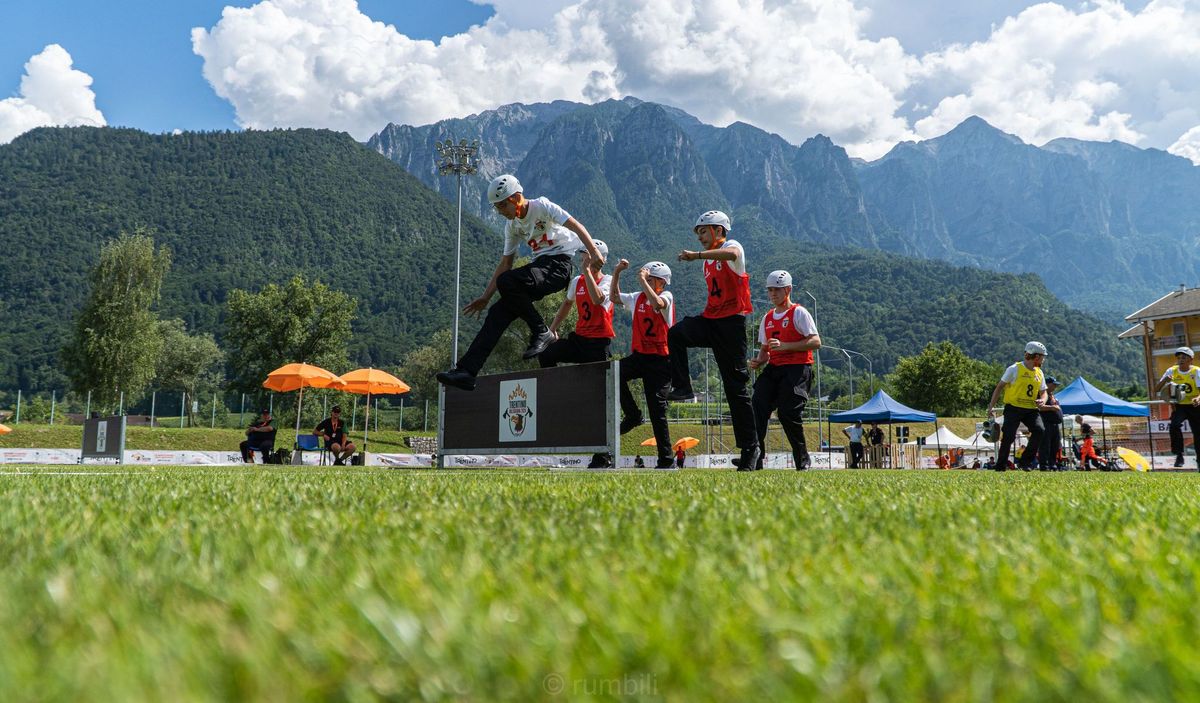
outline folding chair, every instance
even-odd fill
[[[324,444],[318,436],[311,434],[303,434],[298,436],[295,445],[295,450],[301,453],[301,458],[304,452],[319,452],[319,465],[324,466],[326,463],[327,450],[325,449]]]

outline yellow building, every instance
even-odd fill
[[[1148,392],[1153,398],[1153,388],[1166,369],[1175,364],[1174,349],[1185,345],[1194,349],[1200,347],[1200,288],[1187,288],[1181,284],[1179,289],[1168,294],[1126,317],[1126,321],[1133,323],[1132,327],[1119,335],[1122,339],[1140,337],[1143,343],[1146,378]]]

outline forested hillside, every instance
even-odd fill
[[[225,298],[233,288],[254,290],[300,271],[360,300],[350,352],[355,363],[385,365],[399,362],[407,351],[427,343],[431,332],[450,326],[453,290],[455,207],[393,163],[343,134],[313,130],[165,135],[118,129],[38,129],[0,148],[0,227],[7,245],[0,271],[0,389],[65,389],[57,358],[85,292],[87,270],[95,263],[101,243],[121,231],[147,225],[173,253],[160,314],[184,319],[191,330],[221,334]],[[1051,369],[1066,373],[1082,371],[1101,381],[1126,383],[1137,378],[1137,345],[1116,342],[1117,328],[1064,306],[1033,276],[1013,276],[881,253],[795,241],[753,207],[743,207],[735,219],[734,234],[747,248],[757,310],[763,311],[765,274],[776,267],[792,270],[798,287],[818,298],[817,315],[825,341],[871,355],[877,375],[888,371],[898,357],[918,352],[927,341],[953,340],[976,358],[1010,363],[1026,338],[1043,338],[1052,349]],[[613,247],[613,258],[666,260],[673,267],[681,315],[700,312],[704,294],[699,264],[676,262],[678,250],[697,246],[690,227],[701,205],[718,196],[711,180],[701,192],[677,185],[700,177],[696,153],[656,106],[646,106],[630,124],[644,130],[675,132],[677,138],[656,147],[633,131],[600,152],[579,147],[572,134],[605,135],[613,116],[563,121],[534,148],[552,154],[566,178],[555,180],[555,169],[528,171],[531,194],[549,194]],[[464,302],[479,294],[499,254],[500,234],[470,215],[464,217]],[[627,323],[622,318],[616,350],[628,348]],[[464,344],[479,323],[464,319]],[[604,185],[615,176],[624,186],[616,192]],[[654,224],[630,229],[631,221]]]

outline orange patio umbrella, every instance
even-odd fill
[[[12,432],[12,428],[9,427],[3,424],[0,424],[0,434],[6,434]]]
[[[686,451],[698,445],[701,441],[696,438],[687,436],[679,439],[673,445],[673,449],[677,451],[682,448],[685,452]]]
[[[375,394],[402,394],[411,391],[410,386],[391,374],[378,369],[368,368],[362,368],[343,374],[340,378],[347,384],[339,389],[346,392],[366,395],[366,415],[364,427],[364,434],[363,451],[367,451],[370,405],[370,395]]]
[[[639,444],[642,446],[656,446],[657,442],[655,437],[651,437],[645,440]]]
[[[342,389],[347,383],[339,377],[323,368],[303,363],[291,363],[272,371],[264,382],[263,387],[272,390],[281,392],[300,391],[298,402],[295,433],[298,441],[303,393],[303,388],[329,388]]]

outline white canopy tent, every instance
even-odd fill
[[[939,426],[937,431],[924,439],[924,445],[928,448],[972,449],[976,446],[955,434],[945,426]],[[918,442],[914,441],[906,443],[912,445]]]

